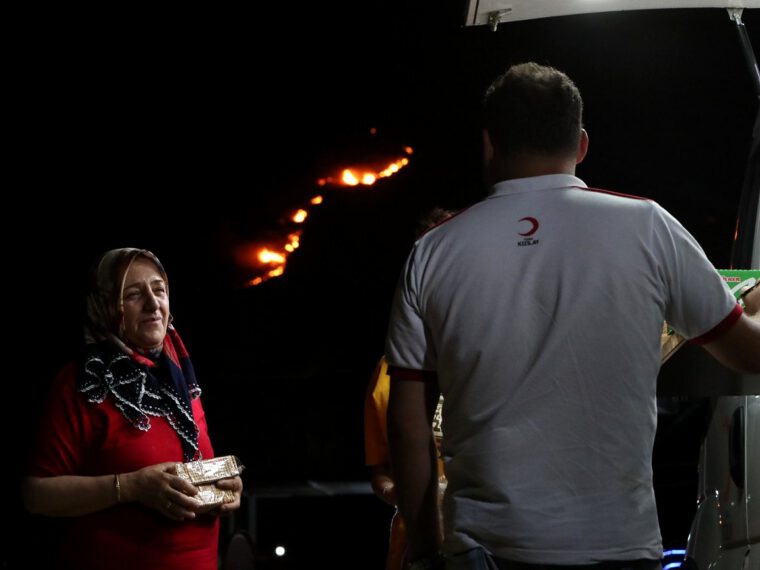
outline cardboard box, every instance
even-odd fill
[[[740,298],[743,291],[756,285],[760,280],[760,269],[753,269],[751,270],[718,270],[718,272],[735,298],[743,305],[743,300]]]

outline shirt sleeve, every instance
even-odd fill
[[[386,464],[390,463],[387,435],[387,411],[390,387],[390,379],[387,373],[387,362],[383,357],[376,367],[366,393],[364,418],[365,424],[365,464],[369,466]]]
[[[420,300],[421,295],[420,286],[421,279],[418,270],[419,263],[417,258],[421,255],[418,242],[408,258],[397,287],[392,306],[386,343],[386,357],[390,366],[403,369],[435,371],[437,362],[435,347],[424,321]]]
[[[741,313],[736,301],[694,237],[672,216],[660,206],[656,206],[656,216],[654,228],[656,246],[662,255],[661,274],[664,278],[667,290],[665,319],[676,330],[687,339],[694,340],[708,336],[716,338],[729,329]]]
[[[42,477],[77,474],[82,461],[83,454],[92,431],[89,422],[89,417],[82,408],[86,400],[76,391],[76,366],[72,363],[61,371],[52,384],[37,431],[30,457],[28,470],[30,475]]]

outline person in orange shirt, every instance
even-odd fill
[[[396,497],[390,461],[386,422],[387,409],[390,391],[390,378],[387,372],[387,362],[383,356],[374,370],[365,399],[365,464],[371,468],[371,486],[376,496],[391,506],[396,507]],[[386,570],[401,570],[407,543],[403,519],[396,510],[392,520],[386,564]],[[442,500],[446,485],[446,480],[443,470],[443,462],[440,455],[440,444],[442,436],[442,399],[439,399],[432,427],[439,450],[438,472],[439,476],[439,500]]]
[[[371,468],[371,484],[374,492],[381,500],[396,508],[396,497],[391,469],[386,419],[390,390],[390,378],[387,372],[387,362],[382,356],[374,371],[367,392],[365,403],[365,464]],[[386,570],[401,570],[406,547],[406,533],[403,521],[397,511],[392,520],[386,566]],[[442,500],[446,484],[440,450],[442,435],[442,398],[437,405],[432,427],[439,450],[438,472],[439,476],[439,500]],[[416,230],[417,238],[434,227],[452,216],[455,212],[436,207],[421,219]]]

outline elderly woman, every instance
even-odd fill
[[[216,486],[233,491],[235,500],[205,514],[194,485],[175,475],[176,463],[213,457],[198,385],[188,354],[170,319],[168,277],[156,255],[146,250],[127,248],[108,251],[94,268],[87,300],[84,358],[64,368],[53,384],[24,487],[24,504],[32,513],[69,518],[61,555],[66,568],[217,569],[218,514],[239,508],[242,483],[239,477],[222,480]]]

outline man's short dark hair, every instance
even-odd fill
[[[569,77],[555,68],[530,62],[512,66],[492,83],[486,92],[484,102],[484,127],[488,132],[495,151],[503,155],[518,153],[540,154],[549,156],[574,154],[578,146],[582,122],[583,103],[579,90]]]

